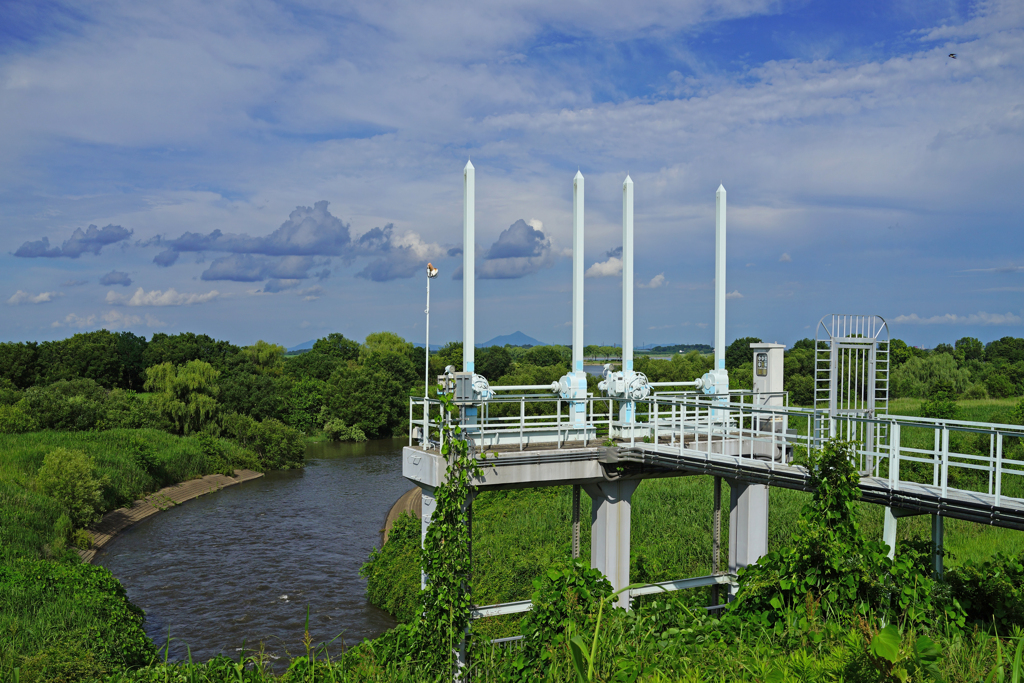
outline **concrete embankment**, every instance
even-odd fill
[[[112,540],[117,534],[134,524],[158,512],[203,495],[217,491],[227,487],[262,477],[263,473],[242,469],[234,471],[234,477],[218,474],[209,475],[165,488],[133,503],[131,506],[118,509],[108,513],[95,525],[89,530],[93,540],[93,549],[77,551],[86,563],[91,563],[97,551]]]
[[[388,538],[391,527],[402,512],[408,512],[417,518],[421,518],[422,506],[421,488],[414,487],[400,497],[389,511],[386,517],[383,532],[383,542],[386,543]]]

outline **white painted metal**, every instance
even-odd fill
[[[474,372],[475,348],[475,168],[469,160],[464,169],[463,279],[463,372]]]
[[[584,338],[584,274],[585,270],[584,253],[584,220],[585,182],[582,174],[579,170],[574,178],[573,185],[573,295],[572,318],[572,372],[583,372]]]
[[[631,519],[631,497],[641,480],[620,480],[583,485],[592,500],[591,523],[591,566],[601,571],[610,582],[615,592],[625,588],[629,585],[630,539]],[[617,606],[628,607],[629,597],[622,592],[616,599]]]
[[[633,588],[629,592],[631,598],[640,596],[707,586],[724,585],[736,586],[736,576],[728,574],[713,575],[661,582]]]
[[[756,563],[759,558],[767,554],[769,494],[769,486],[761,484],[750,484],[728,479],[730,490],[729,561],[729,571],[733,573],[746,566]]]
[[[427,279],[426,282],[426,307],[425,311],[426,317],[425,351],[425,380],[423,413],[424,427],[422,430],[422,438],[421,443],[425,448],[429,443],[429,403],[426,399],[429,397],[430,375],[430,346],[429,342],[430,320],[430,284],[432,279],[437,276],[438,270],[428,263],[426,270]]]
[[[633,298],[634,283],[633,260],[633,227],[634,189],[632,179],[627,175],[623,185],[623,233],[622,256],[623,299],[622,308],[622,368],[628,382],[629,375],[633,370]]]
[[[519,613],[531,611],[533,605],[530,599],[519,601],[483,606],[475,606],[470,608],[470,619],[476,619],[502,615]]]
[[[726,330],[725,325],[726,296],[726,204],[727,194],[724,187],[721,183],[716,193],[716,245],[715,268],[715,317],[714,321],[715,369],[725,369]]]

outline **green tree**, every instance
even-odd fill
[[[463,343],[453,341],[447,343],[437,352],[436,356],[441,362],[443,367],[450,365],[454,366],[457,371],[461,371],[463,366]]]
[[[985,357],[988,362],[992,363],[1002,361],[1008,363],[1013,363],[1024,361],[1024,338],[1016,338],[1007,336],[989,343],[985,349]]]
[[[571,350],[568,355],[564,351],[566,347],[556,346],[536,346],[529,349],[522,359],[522,363],[533,365],[540,367],[545,367],[564,364],[567,368],[568,363],[571,358]]]
[[[955,342],[955,352],[958,359],[967,361],[980,360],[984,358],[985,351],[984,346],[981,341],[973,337],[963,337]]]
[[[93,332],[76,334],[64,340],[40,343],[38,357],[40,381],[47,384],[62,380],[91,379],[107,389],[122,386],[122,364],[119,352],[119,336],[104,329]]]
[[[890,387],[894,397],[916,397],[923,398],[932,394],[940,387],[946,387],[947,391],[955,395],[963,393],[970,385],[970,374],[966,369],[958,368],[955,360],[951,354],[939,353],[924,358],[914,357],[890,373]]]
[[[124,389],[135,390],[141,389],[144,383],[145,363],[145,351],[148,344],[145,337],[133,334],[127,330],[116,334],[117,340],[116,346],[119,361],[121,366],[118,386]]]
[[[725,358],[726,369],[731,371],[738,368],[747,362],[752,365],[753,359],[753,352],[750,347],[750,343],[758,343],[762,341],[760,338],[752,337],[745,337],[734,340],[726,349]]]
[[[38,346],[35,342],[19,343],[0,343],[0,378],[8,380],[20,389],[25,389],[36,383],[38,372]]]
[[[193,360],[178,367],[168,362],[151,367],[146,371],[145,389],[158,393],[153,401],[157,409],[172,422],[178,434],[190,434],[199,432],[215,424],[220,408],[217,399],[219,392],[218,379],[221,373],[205,361]]]
[[[341,333],[330,333],[325,337],[317,340],[310,351],[341,361],[358,360],[361,345],[357,342],[346,338]]]
[[[913,349],[908,346],[902,339],[891,339],[889,345],[889,354],[890,370],[893,370],[907,362],[914,356]]]
[[[46,454],[36,480],[43,493],[55,499],[67,508],[70,519],[76,528],[82,528],[99,519],[102,489],[105,484],[104,480],[95,476],[93,459],[81,451],[62,448],[57,448]]]
[[[496,379],[507,373],[512,363],[512,358],[508,351],[502,347],[494,346],[486,348],[479,349],[476,354],[476,371],[489,379]]]
[[[328,399],[331,415],[342,420],[345,424],[359,428],[369,438],[380,438],[402,433],[408,418],[408,391],[395,376],[381,367],[370,364],[365,366],[351,366],[341,369],[329,380],[332,390]]]
[[[157,333],[152,336],[146,348],[143,361],[147,368],[156,365],[169,362],[176,366],[183,365],[192,360],[200,360],[208,363],[218,370],[225,370],[231,360],[239,354],[239,348],[226,341],[218,341],[207,335],[187,332],[176,335]]]
[[[259,339],[254,345],[241,348],[242,355],[262,373],[276,375],[281,375],[286,350],[283,346],[272,344]]]

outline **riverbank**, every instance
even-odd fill
[[[216,491],[264,476],[261,472],[245,469],[236,469],[233,476],[213,474],[164,488],[139,500],[129,506],[120,508],[104,515],[101,521],[87,530],[92,540],[92,547],[88,549],[79,549],[78,553],[84,562],[91,563],[97,552],[110,542],[120,532],[158,512]]]

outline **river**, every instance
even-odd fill
[[[317,644],[339,637],[329,649],[333,653],[394,626],[393,618],[365,601],[365,581],[357,574],[372,548],[380,545],[380,531],[389,508],[412,485],[401,476],[401,446],[408,441],[397,439],[355,444],[317,443],[308,445],[306,469],[266,473],[265,477],[210,494],[158,514],[124,531],[99,554],[94,562],[108,568],[123,583],[131,600],[146,611],[146,633],[162,648],[170,635],[171,660],[193,659],[201,662],[221,653],[237,658],[241,647],[254,651],[262,641],[268,653],[282,661],[305,652],[302,643],[308,605],[310,634]]]

